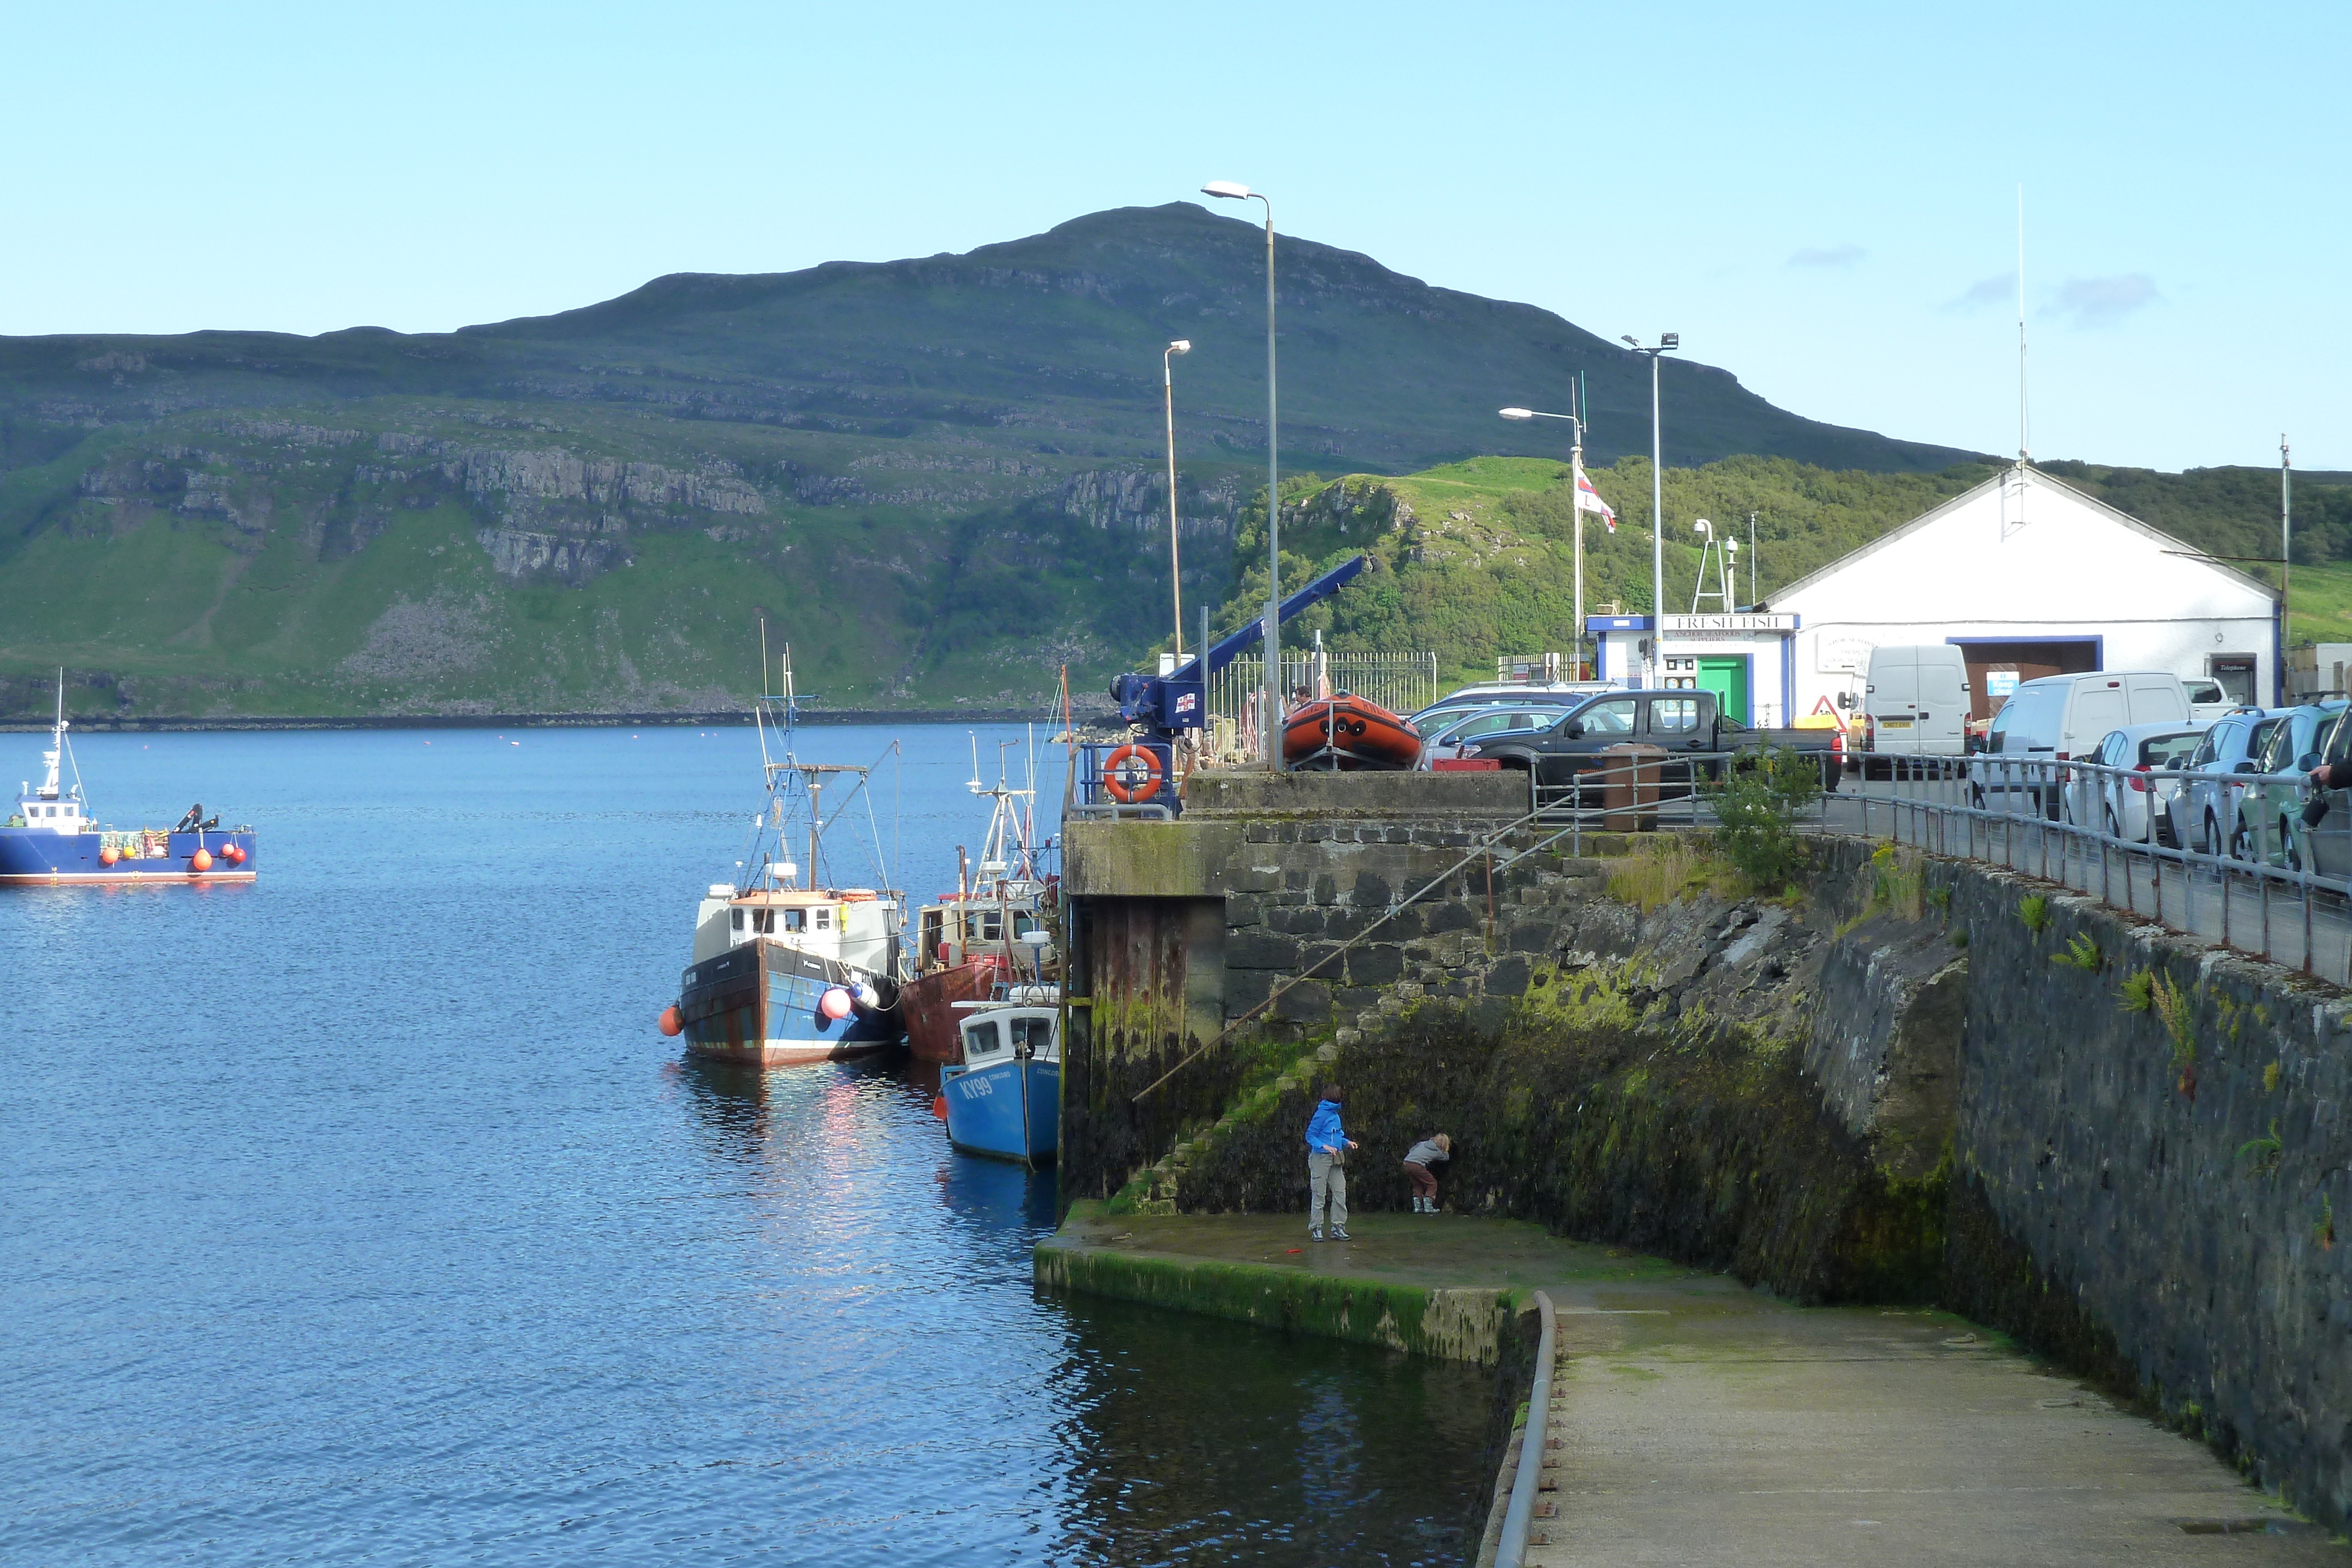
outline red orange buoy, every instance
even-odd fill
[[[932,1113],[935,1117],[943,1121],[948,1118],[948,1108],[944,1095],[935,1096],[932,1105]]]
[[[213,862],[213,856],[205,850],[199,848],[191,859],[191,867],[194,872],[202,873],[211,869]]]
[[[100,859],[102,864],[110,866],[116,863],[121,857],[119,852],[113,846],[107,846],[100,849]]]
[[[675,1037],[682,1032],[682,1018],[677,1006],[673,1004],[663,1011],[658,1019],[658,1027],[661,1033],[667,1037]]]
[[[852,994],[845,988],[836,986],[828,988],[820,998],[819,1010],[827,1019],[837,1021],[848,1016],[853,1007]]]
[[[247,852],[240,845],[233,843],[227,847],[226,852],[235,864],[242,865],[247,858]]]

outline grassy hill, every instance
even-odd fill
[[[1363,474],[1284,482],[1284,580],[1291,584],[1357,550],[1372,554],[1377,570],[1295,623],[1337,650],[1433,650],[1456,679],[1492,679],[1496,656],[1569,650],[1573,639],[1573,517],[1564,465],[1519,457],[1479,457],[1397,477]],[[1921,474],[1832,471],[1780,457],[1743,455],[1664,474],[1664,507],[1672,520],[1705,516],[1742,542],[1739,600],[1748,602],[1824,565],[1991,476],[1997,465],[1971,461]],[[2045,469],[2202,549],[2227,555],[2277,555],[2277,477],[2274,470],[2216,469],[2174,475],[2054,462]],[[2352,638],[2352,564],[2335,559],[2352,543],[2352,484],[2298,482],[2294,630],[2297,639]],[[1634,613],[1651,609],[1651,475],[1647,458],[1627,457],[1590,473],[1622,520],[1614,536],[1589,517],[1585,531],[1587,609],[1598,612],[1613,601]],[[1256,613],[1265,595],[1265,512],[1261,503],[1243,513],[1232,568],[1236,587],[1217,622],[1231,627]],[[1687,522],[1677,522],[1664,539],[1668,606],[1687,605],[1700,555]],[[2247,570],[2275,582],[2276,568],[2247,563]],[[1756,513],[1755,551],[1747,550],[1749,512]]]
[[[49,670],[69,668],[76,707],[95,714],[395,714],[688,708],[728,704],[756,685],[757,620],[793,645],[804,677],[835,702],[933,706],[1042,699],[1064,661],[1082,690],[1140,655],[1165,601],[1158,357],[1174,336],[1196,345],[1177,369],[1190,601],[1222,599],[1263,449],[1262,231],[1186,204],[1103,213],[971,254],[761,277],[675,276],[584,310],[425,336],[360,328],[309,339],[264,332],[0,340],[0,713],[34,713]],[[1347,251],[1286,238],[1279,249],[1285,463],[1381,476],[1498,451],[1544,473],[1558,434],[1497,421],[1501,402],[1564,407],[1576,376],[1589,382],[1600,457],[1647,447],[1647,370],[1633,356],[1547,312],[1430,287]],[[1669,360],[1664,376],[1670,457],[1693,462],[1752,453],[1888,476],[1942,470],[1965,455],[1803,420],[1756,398],[1722,370]]]

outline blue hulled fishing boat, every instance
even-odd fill
[[[257,874],[256,833],[249,826],[223,831],[216,817],[205,820],[201,805],[194,808],[171,830],[143,828],[120,831],[95,822],[67,737],[69,725],[62,715],[62,671],[51,747],[42,754],[45,774],[37,789],[25,781],[12,815],[0,827],[0,884],[113,883],[155,885],[183,883],[253,882]]]
[[[957,1150],[1036,1165],[1053,1162],[1057,1149],[1061,1083],[1057,1008],[1005,1005],[973,1013],[962,1023],[962,1065],[941,1068],[941,1099],[950,1141]]]
[[[660,1028],[699,1055],[760,1068],[847,1059],[896,1047],[905,1035],[898,1001],[902,899],[889,889],[830,885],[823,876],[824,793],[830,783],[853,782],[852,797],[871,773],[867,767],[803,762],[793,752],[794,711],[787,650],[783,698],[762,697],[756,707],[766,793],[734,881],[710,884],[698,910],[689,966],[682,973],[677,1001],[661,1014]],[[781,702],[780,761],[770,755],[770,703]],[[793,858],[795,828],[806,821],[806,869]]]

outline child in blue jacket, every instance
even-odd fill
[[[1310,1241],[1348,1240],[1345,1161],[1346,1151],[1359,1146],[1344,1134],[1341,1120],[1344,1095],[1339,1084],[1326,1085],[1306,1133],[1310,1178]],[[1328,1199],[1328,1228],[1323,1222]]]

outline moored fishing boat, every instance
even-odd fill
[[[961,1031],[963,1063],[942,1069],[940,1104],[951,1146],[963,1152],[1036,1165],[1050,1163],[1056,1155],[1060,1103],[1058,1009],[1008,1004],[976,1012],[964,1019]]]
[[[1034,776],[1025,790],[1008,787],[1000,756],[1000,778],[992,789],[981,785],[975,738],[973,776],[967,786],[975,796],[992,800],[992,814],[976,874],[959,847],[959,887],[918,911],[916,948],[900,998],[910,1051],[919,1060],[950,1064],[962,1061],[962,1017],[972,1003],[1003,998],[1011,988],[1052,985],[1053,949],[1043,938],[1051,918],[1058,884],[1042,866],[1052,847],[1034,839]]]
[[[42,754],[45,774],[39,787],[24,782],[13,814],[0,827],[0,884],[86,884],[158,885],[183,883],[250,883],[257,878],[257,837],[250,826],[223,831],[216,816],[207,820],[201,806],[193,807],[173,829],[145,828],[120,831],[95,822],[68,738],[69,725],[62,714],[62,671],[51,747]]]
[[[1420,757],[1422,736],[1411,721],[1370,700],[1344,691],[1301,704],[1284,719],[1284,760],[1289,769],[1400,770],[1412,768]]]
[[[828,886],[823,880],[823,794],[828,781],[853,776],[861,790],[871,770],[865,767],[803,762],[792,752],[793,708],[787,652],[781,762],[768,757],[767,696],[756,707],[767,793],[736,881],[710,884],[698,909],[691,963],[682,973],[678,998],[659,1019],[664,1034],[683,1035],[690,1051],[706,1057],[761,1068],[841,1060],[894,1048],[903,1036],[899,1002],[901,899],[887,889]],[[807,827],[805,873],[792,859],[787,832],[804,818]]]

